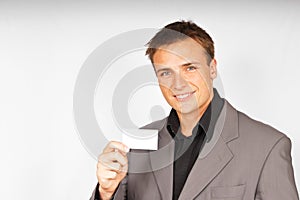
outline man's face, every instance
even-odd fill
[[[216,61],[213,59],[208,65],[207,60],[207,56],[203,47],[193,39],[190,38],[160,47],[154,54],[153,59],[154,66],[160,87],[162,93],[169,105],[175,109],[178,113],[185,114],[196,112],[200,112],[207,107],[213,96],[213,87],[212,83],[217,74],[216,69]]]

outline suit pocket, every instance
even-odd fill
[[[224,199],[229,200],[242,200],[244,195],[245,189],[245,185],[239,185],[237,186],[230,186],[222,187],[224,186],[212,187],[211,190],[211,195],[212,199],[220,200]]]

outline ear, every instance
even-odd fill
[[[216,59],[212,59],[211,63],[210,61],[210,67],[209,65],[210,71],[210,77],[212,80],[216,78],[217,76],[217,63]]]

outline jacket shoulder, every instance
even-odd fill
[[[272,145],[273,144],[279,141],[282,137],[287,137],[285,134],[271,126],[260,121],[254,119],[243,113],[239,111],[237,111],[238,115],[238,127],[240,136],[243,137],[248,140],[251,141],[259,143],[263,143],[267,144],[268,143]]]

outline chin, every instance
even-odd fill
[[[197,110],[199,109],[193,106],[175,106],[177,107],[173,107],[176,111],[182,113],[182,114],[186,114],[194,112],[196,110]]]

